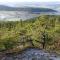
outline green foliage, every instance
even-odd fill
[[[49,47],[49,49],[52,45],[53,46],[55,47],[51,47],[56,49],[54,43],[55,44],[57,42],[59,43],[57,43],[59,46],[60,42],[60,37],[59,39],[60,35],[60,16],[52,15],[40,15],[40,16],[36,18],[23,21],[23,20],[18,21],[14,21],[13,23],[13,21],[9,21],[3,22],[1,20],[0,25],[0,42],[3,44],[0,44],[2,50],[2,47],[6,47],[4,48],[8,49],[12,48],[17,45],[18,46],[20,44],[25,45],[23,44],[27,44],[27,42],[31,42],[31,44],[40,48],[42,45],[44,49],[45,46],[45,48]],[[58,45],[57,47],[59,48]],[[15,42],[17,43],[14,43]]]
[[[10,38],[3,43],[3,44],[5,48],[6,49],[12,49],[16,44],[16,42],[15,42]]]

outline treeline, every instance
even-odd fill
[[[40,16],[36,18],[23,21],[24,20],[16,21],[4,21],[2,22],[1,20],[0,25],[0,51],[5,50],[11,49],[18,46],[23,45],[23,47],[25,47],[29,45],[30,43],[30,46],[39,48],[48,50],[52,50],[59,51],[60,49],[60,16],[58,15],[59,16],[53,15],[40,15]]]

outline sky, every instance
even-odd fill
[[[60,0],[0,0],[0,3],[12,2],[53,2],[56,1],[54,2],[58,1],[59,3]]]
[[[16,5],[22,4],[21,2],[24,2],[23,4],[26,2],[28,6],[29,5],[29,3],[27,3],[27,2],[32,2],[32,4],[30,4],[31,5],[33,6],[32,4],[34,4],[34,2],[41,2],[38,4],[38,3],[36,3],[35,5],[39,5],[39,4],[42,4],[43,7],[44,2],[47,2],[47,4],[50,4],[48,2],[52,3],[51,2],[55,2],[55,3],[58,2],[60,4],[60,0],[0,0],[0,6],[2,4],[2,5],[15,6]],[[42,4],[43,3],[43,4]]]

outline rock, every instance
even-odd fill
[[[52,54],[51,56],[50,54],[38,49],[34,48],[30,49],[27,49],[25,50],[21,53],[16,54],[14,55],[10,55],[10,54],[5,56],[5,57],[2,58],[4,59],[0,59],[1,60],[57,60],[57,57],[56,59],[55,55]],[[59,58],[59,60],[60,60],[60,59]]]

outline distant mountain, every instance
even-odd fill
[[[49,8],[45,8],[33,7],[13,7],[2,5],[0,5],[0,11],[26,11],[31,13],[38,12],[57,12],[57,11]]]
[[[47,8],[43,8],[31,7],[32,8],[27,8],[28,12],[30,9],[30,11],[33,13],[38,12],[36,13],[43,12],[58,12],[55,10]],[[28,9],[29,9],[29,10],[28,10]]]
[[[2,5],[0,5],[0,11],[12,11],[16,10],[16,8],[8,6]]]

